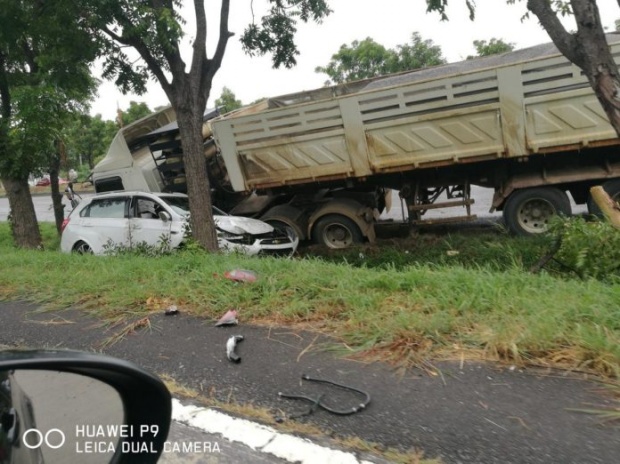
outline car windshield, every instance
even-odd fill
[[[212,206],[212,210],[214,215],[224,216],[228,216],[228,214],[222,210],[214,206]]]
[[[161,200],[168,204],[174,211],[182,216],[189,214],[189,201],[187,197],[178,196],[161,196]],[[214,215],[227,216],[228,214],[213,205],[212,209]]]

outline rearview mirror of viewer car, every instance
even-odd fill
[[[172,410],[171,395],[161,380],[148,372],[129,362],[106,356],[73,351],[29,350],[0,351],[0,464],[42,463],[155,463],[159,459],[169,430]]]

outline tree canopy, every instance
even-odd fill
[[[139,103],[134,101],[130,101],[129,106],[126,110],[122,111],[119,110],[120,117],[122,118],[122,126],[128,125],[140,119],[149,115],[153,112],[146,103],[142,102]]]
[[[85,112],[76,115],[71,121],[67,128],[67,140],[66,147],[67,167],[79,169],[84,163],[91,171],[99,157],[100,159],[105,154],[114,136],[118,130],[117,124],[113,121],[107,121],[102,119],[101,115],[91,116]]]
[[[243,104],[241,100],[237,100],[235,95],[228,87],[223,87],[220,97],[215,100],[215,106],[218,108],[223,108],[223,112],[229,112],[241,108]]]
[[[95,83],[90,74],[89,65],[96,57],[96,46],[87,33],[79,26],[71,0],[58,0],[54,2],[42,2],[34,0],[0,0],[0,175],[9,200],[14,238],[18,246],[37,248],[40,244],[40,236],[27,181],[30,173],[57,166],[63,151],[64,128],[69,115],[84,108],[84,103],[91,98]],[[60,206],[59,198],[54,197],[55,203]]]
[[[476,51],[476,56],[468,56],[467,59],[472,59],[476,57],[481,57],[504,53],[512,51],[515,49],[515,44],[511,43],[507,43],[500,39],[495,38],[491,38],[489,41],[485,40],[474,40],[473,44]]]
[[[361,41],[353,41],[350,46],[345,44],[341,45],[339,51],[333,55],[327,66],[315,68],[316,73],[324,73],[328,75],[331,81],[338,84],[388,74],[442,64],[446,62],[442,55],[441,48],[429,40],[423,40],[418,32],[413,32],[409,43],[399,45],[394,49],[386,49],[383,45],[379,44],[369,37]]]

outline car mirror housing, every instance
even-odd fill
[[[158,215],[161,221],[162,220],[163,222],[167,222],[171,221],[171,216],[168,212],[164,211],[160,211]]]
[[[33,350],[0,351],[0,455],[11,456],[10,462],[75,462],[83,454],[97,454],[98,462],[129,463],[133,462],[156,463],[161,455],[169,431],[172,411],[171,395],[163,382],[152,374],[130,362],[102,355],[75,351]]]

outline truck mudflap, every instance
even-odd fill
[[[350,245],[351,243],[360,241],[363,236],[371,243],[376,241],[375,221],[378,211],[371,207],[362,205],[361,203],[349,198],[337,198],[330,201],[312,214],[309,219],[308,224],[308,236],[317,241],[333,248],[343,248]],[[349,229],[351,237],[335,238],[328,244],[326,240],[319,237],[322,231],[318,231],[329,219],[337,229],[338,223],[338,218],[345,218],[342,222],[343,229]],[[358,230],[348,227],[352,223]]]

